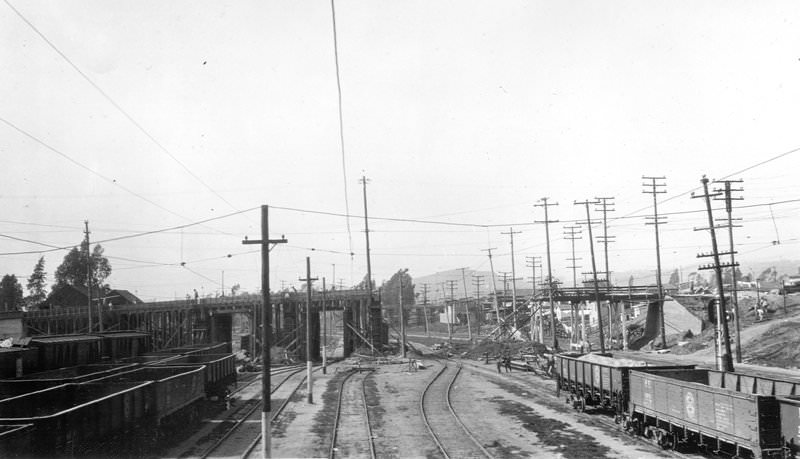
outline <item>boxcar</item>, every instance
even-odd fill
[[[12,347],[8,348],[0,348],[0,378],[12,378],[21,376],[28,373],[34,372],[38,370],[38,349],[34,347]]]
[[[785,377],[781,378],[737,372],[726,372],[710,370],[709,376],[710,384],[718,387],[722,387],[747,393],[752,393],[764,395],[789,396],[800,395],[800,378]]]
[[[41,390],[63,384],[83,382],[136,368],[137,364],[92,364],[69,367],[30,374],[19,378],[0,380],[0,399],[3,399]]]
[[[204,374],[205,368],[201,365],[190,366],[155,366],[143,367],[129,371],[101,377],[87,383],[132,383],[154,381],[147,389],[150,393],[150,398],[155,407],[153,415],[157,425],[162,419],[204,397]]]
[[[559,397],[563,391],[567,393],[566,401],[572,404],[574,408],[582,411],[588,406],[592,406],[612,410],[617,416],[621,416],[628,411],[629,387],[629,376],[630,370],[638,368],[671,369],[692,369],[694,365],[667,365],[649,366],[646,362],[627,359],[617,359],[609,357],[608,354],[589,354],[570,353],[555,355],[555,366],[557,377],[557,389]]]
[[[630,396],[628,417],[625,421],[626,428],[656,440],[663,448],[674,448],[688,443],[718,453],[743,457],[782,457],[781,424],[778,402],[774,396],[746,393],[710,385],[710,371],[705,369],[685,370],[665,370],[635,369],[630,371]]]
[[[138,431],[141,422],[151,414],[146,389],[153,382],[119,384],[67,384],[7,399],[0,401],[0,425],[33,424],[34,428],[30,450],[24,452],[25,457],[80,456],[99,456],[108,454],[109,443],[113,441],[125,441],[129,433]]]
[[[90,335],[54,335],[50,336],[31,336],[30,345],[38,348],[38,358],[40,370],[44,370],[99,362],[101,354],[101,337]]]
[[[116,331],[95,334],[101,338],[101,358],[116,361],[126,358],[135,357],[150,351],[150,336],[148,333],[133,331]]]
[[[33,424],[24,424],[22,425],[0,425],[0,457],[5,458],[15,458],[30,457],[30,453],[34,428]]]
[[[231,354],[203,354],[199,355],[192,354],[177,357],[166,361],[153,364],[153,366],[187,366],[205,365],[205,391],[207,396],[223,396],[228,385],[235,384],[237,375],[235,363],[235,355]]]
[[[791,457],[796,457],[800,456],[800,396],[791,396],[787,397],[778,397],[778,401],[780,406],[782,437],[784,444]]]

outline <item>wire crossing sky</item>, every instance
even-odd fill
[[[702,178],[744,180],[733,215],[743,219],[734,234],[744,272],[769,263],[798,267],[800,133],[796,129],[800,108],[800,6],[793,2],[652,1],[396,1],[338,0],[334,2],[177,1],[110,2],[77,0],[58,2],[4,0],[0,5],[0,62],[0,151],[6,167],[0,186],[0,274],[16,274],[23,284],[42,255],[50,278],[68,250],[81,242],[84,219],[112,262],[111,286],[133,291],[145,300],[181,298],[194,289],[211,296],[238,284],[247,292],[259,289],[259,253],[241,250],[242,237],[259,235],[257,208],[270,204],[270,231],[290,241],[273,252],[273,285],[292,284],[305,273],[304,258],[310,256],[314,276],[353,286],[367,273],[364,237],[361,201],[358,178],[367,176],[373,275],[378,282],[405,267],[413,277],[466,266],[487,270],[486,247],[492,247],[496,270],[512,271],[505,230],[525,230],[515,238],[516,270],[524,270],[524,257],[544,255],[544,230],[534,204],[544,196],[565,204],[598,196],[615,196],[615,213],[609,217],[611,279],[634,271],[643,281],[654,282],[655,257],[651,231],[643,219],[653,211],[651,197],[641,193],[641,176],[663,176],[666,193],[659,196],[659,214],[669,217],[661,230],[663,274],[697,269],[696,253],[709,251],[708,234],[692,230],[705,225],[703,207],[689,198]],[[552,238],[553,275],[571,278],[569,241]],[[552,207],[553,232],[586,218],[572,205]],[[588,241],[576,241],[576,256],[588,259]]]

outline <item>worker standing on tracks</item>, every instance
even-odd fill
[[[500,373],[501,373],[501,366],[503,362],[503,360],[498,356],[496,364],[497,366],[497,372]]]
[[[505,369],[506,367],[506,372],[511,372],[511,360],[510,356],[506,356],[504,359]]]

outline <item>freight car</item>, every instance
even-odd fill
[[[135,357],[151,350],[150,341],[150,334],[136,331],[114,331],[95,334],[101,338],[101,359],[115,362],[125,358]]]
[[[569,353],[554,355],[557,381],[557,396],[561,396],[562,391],[567,394],[565,400],[578,410],[583,411],[589,406],[612,411],[618,419],[628,411],[629,387],[629,375],[631,370],[637,368],[672,369],[692,369],[694,365],[664,365],[650,366],[645,362],[626,359],[618,359],[612,358],[607,354],[590,354]]]
[[[624,420],[624,426],[628,430],[654,439],[665,449],[691,445],[732,456],[760,458],[765,457],[784,458],[779,402],[774,396],[746,393],[710,385],[709,370],[702,369],[686,370],[663,370],[635,369],[630,372],[630,388],[629,411]]]
[[[0,348],[0,378],[11,378],[38,371],[38,362],[39,360],[38,349],[27,347]]]
[[[237,374],[234,354],[191,354],[177,357],[152,364],[152,366],[194,366],[201,365],[205,366],[204,375],[205,375],[204,384],[206,395],[210,397],[220,397],[224,396],[228,386],[236,383]]]
[[[24,451],[11,450],[9,456],[20,455],[26,457],[103,457],[121,445],[134,440],[135,433],[140,430],[142,424],[152,412],[148,402],[147,388],[153,382],[110,384],[67,384],[7,399],[0,401],[0,426],[34,424],[29,449]],[[8,448],[14,445],[4,443],[0,448]]]
[[[71,366],[90,364],[100,362],[102,337],[90,335],[38,335],[30,338],[29,345],[38,349],[38,366],[40,371]]]
[[[154,382],[145,389],[147,389],[150,403],[153,409],[151,425],[156,426],[161,424],[163,420],[180,410],[190,407],[195,401],[204,398],[205,368],[201,365],[187,366],[149,366],[110,375],[105,375],[87,382],[101,384]]]
[[[34,428],[33,424],[23,424],[21,425],[0,425],[0,457],[7,458],[16,458],[29,457],[31,447]]]
[[[89,364],[34,373],[17,378],[0,380],[0,399],[8,398],[45,389],[63,384],[83,382],[111,375],[118,372],[134,370],[137,364]]]

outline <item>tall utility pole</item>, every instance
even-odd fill
[[[653,222],[646,222],[646,225],[654,225],[655,233],[657,270],[656,277],[658,293],[658,300],[660,321],[662,348],[666,348],[665,326],[664,313],[664,299],[661,275],[660,245],[658,225],[667,223],[661,219],[667,218],[658,215],[657,204],[657,195],[666,193],[667,191],[659,188],[667,185],[656,181],[665,180],[665,177],[642,176],[642,180],[648,180],[652,181],[641,185],[652,189],[648,190],[643,190],[643,193],[653,195],[653,201],[654,213],[653,217],[645,217]]]
[[[480,336],[483,313],[481,305],[480,300],[481,285],[483,281],[483,276],[474,274],[472,276],[473,285],[476,287],[476,298],[478,314],[479,319],[478,322],[478,335]]]
[[[90,236],[89,238],[90,232],[88,226],[88,220],[85,220],[85,241],[87,253],[87,283],[88,313],[88,332],[92,333],[93,329],[92,298],[92,276],[91,259]]]
[[[608,207],[615,205],[613,204],[614,197],[595,197],[600,208],[595,209],[603,213],[603,235],[596,238],[604,245],[604,254],[606,283],[606,290],[610,290],[611,286],[611,282],[609,266],[608,244],[614,242],[615,236],[608,236],[607,213],[616,210]],[[609,328],[610,326],[611,320],[609,320]]]
[[[403,301],[403,272],[401,271],[399,278],[399,315],[400,323],[401,345],[401,352],[402,358],[406,358],[406,340],[405,321]]]
[[[500,234],[506,234],[510,236],[511,257],[512,271],[512,300],[513,322],[515,331],[518,327],[516,305],[517,305],[516,296],[516,282],[515,265],[514,242],[513,234],[520,234],[522,231],[514,231],[513,227],[509,227],[509,232]]]
[[[495,273],[493,266],[492,255],[491,251],[497,249],[493,248],[486,249],[482,249],[482,251],[487,251],[489,259],[490,265],[492,282],[494,301],[494,307],[496,315],[497,325],[499,326],[501,323],[501,319],[500,315],[498,302],[497,297],[497,291]]]
[[[731,189],[731,183],[741,183],[743,180],[715,180],[714,183],[720,183],[724,184],[724,189],[714,189],[715,192],[724,192],[724,198],[713,198],[716,200],[724,199],[726,205],[727,219],[727,223],[729,238],[730,264],[734,266],[732,269],[732,293],[733,307],[736,331],[736,362],[741,364],[742,360],[741,337],[740,338],[741,331],[739,315],[740,311],[738,306],[737,281],[734,241],[733,236],[733,228],[742,226],[733,224],[734,220],[741,220],[741,218],[732,219],[732,200],[743,200],[743,197],[732,197],[732,192],[742,192],[742,188]]]
[[[601,309],[599,293],[599,288],[597,274],[592,232],[591,224],[592,225],[589,206],[598,202],[588,201],[589,200],[581,202],[575,201],[574,205],[585,205],[587,219],[586,224],[588,231],[588,235],[592,264],[593,279],[596,307],[598,318],[598,327],[601,354],[605,352],[605,344]]]
[[[572,257],[567,259],[572,264],[566,267],[573,269],[573,288],[577,288],[577,269],[582,268],[575,263],[583,258],[575,258],[575,240],[582,239],[581,235],[582,231],[580,226],[575,226],[565,225],[563,234],[565,239],[570,240],[571,244],[571,249]]]
[[[548,213],[548,207],[558,205],[558,203],[549,204],[547,196],[540,199],[543,204],[534,204],[534,207],[544,207],[545,220],[536,223],[544,223],[546,232],[548,275],[547,282],[550,307],[551,323],[551,329],[553,340],[553,350],[558,349],[558,343],[556,329],[554,305],[552,293],[553,287],[553,283],[551,265],[551,256],[549,230],[549,223],[558,223],[558,220],[549,220]]]
[[[311,334],[310,329],[312,302],[312,281],[318,280],[318,278],[311,278],[310,269],[310,257],[306,257],[306,278],[298,279],[301,281],[305,281],[307,289],[307,301],[305,319],[306,349],[307,384],[307,393],[308,391],[307,401],[309,404],[313,403],[312,384],[312,371],[311,348]]]
[[[428,292],[429,284],[426,283],[422,285],[423,291],[423,308],[425,321],[425,325],[426,337],[430,337],[429,325],[428,310]]]
[[[359,182],[363,185],[364,218],[365,228],[366,247],[367,273],[368,282],[367,288],[369,296],[369,307],[372,307],[373,301],[373,284],[371,272],[370,244],[369,237],[368,218],[366,185],[370,181],[363,175]]]
[[[534,300],[536,296],[536,268],[541,269],[541,257],[531,256],[526,258],[526,267],[530,267],[532,270],[532,275],[531,279],[532,285],[532,296],[530,318],[530,333],[531,341],[535,341],[535,326],[537,322],[535,319],[536,313],[541,320],[541,302],[537,308]],[[541,323],[539,320],[539,341],[543,343],[543,339],[541,336]]]
[[[262,304],[261,344],[262,364],[262,401],[261,430],[263,446],[261,457],[265,459],[271,457],[271,436],[270,431],[271,409],[271,380],[270,369],[271,363],[270,352],[272,336],[272,326],[271,321],[272,309],[270,297],[270,284],[269,279],[270,271],[269,252],[276,244],[289,242],[283,236],[279,239],[269,240],[268,206],[261,205],[261,240],[249,240],[245,238],[241,243],[246,244],[261,244],[261,252],[262,269],[261,278]]]
[[[714,269],[717,278],[718,298],[716,311],[717,327],[717,347],[719,350],[717,357],[717,370],[722,371],[730,372],[734,371],[727,322],[725,319],[725,299],[723,286],[722,271],[722,267],[730,267],[735,270],[736,265],[724,264],[720,263],[720,255],[727,255],[718,251],[713,214],[711,206],[711,198],[719,195],[720,193],[709,194],[708,187],[708,180],[704,175],[701,180],[704,190],[704,195],[698,195],[692,194],[692,198],[705,198],[709,227],[707,228],[696,228],[696,230],[709,229],[712,241],[712,253],[706,254],[699,254],[698,257],[712,257],[714,262],[713,265],[705,265],[698,268],[702,270]]]
[[[460,268],[462,275],[462,281],[464,290],[465,298],[465,311],[467,316],[468,334],[468,338],[471,342],[472,339],[471,324],[470,312],[469,307],[469,298],[467,290],[466,280],[465,275],[465,270],[468,268]]]
[[[454,293],[456,281],[454,280],[448,280],[447,282],[450,290],[450,294],[451,302],[450,306],[447,310],[448,326],[448,342],[452,344],[452,323],[454,318],[453,314],[455,307],[455,300]]]
[[[503,285],[503,300],[504,302],[507,295],[508,283],[509,275],[513,273],[509,272],[499,272],[503,279],[502,283]],[[504,314],[505,316],[505,312],[504,310]]]
[[[327,374],[327,331],[326,290],[326,279],[324,276],[322,279],[322,320],[323,330],[322,353],[322,368],[323,374]]]

